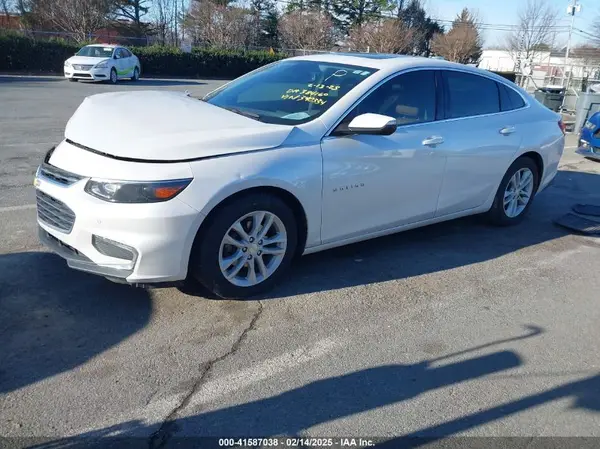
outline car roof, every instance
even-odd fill
[[[506,79],[492,72],[475,67],[443,60],[418,56],[391,54],[365,53],[352,53],[332,52],[288,58],[291,60],[305,60],[319,62],[326,62],[360,66],[384,71],[388,73],[392,73],[402,69],[423,67],[424,68],[454,69],[494,78],[495,80],[506,83]]]
[[[87,47],[98,47],[111,48],[115,48],[119,47],[118,45],[110,44],[89,44],[91,45],[87,45]]]

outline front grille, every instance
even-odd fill
[[[92,65],[73,65],[73,68],[76,70],[82,70],[86,71],[91,69],[94,66]]]
[[[57,230],[68,234],[72,230],[75,220],[75,213],[67,206],[62,202],[45,193],[40,190],[36,190],[37,213],[40,220],[45,224]]]
[[[49,180],[57,183],[63,185],[68,186],[82,179],[84,177],[64,170],[54,166],[47,163],[43,163],[40,167],[39,175]]]
[[[92,78],[92,75],[87,73],[74,73],[74,76],[82,78]]]

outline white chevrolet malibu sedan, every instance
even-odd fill
[[[168,285],[181,281],[197,281],[222,298],[251,298],[276,284],[296,256],[472,214],[486,213],[492,223],[507,226],[521,222],[535,197],[555,177],[564,146],[564,127],[559,117],[512,83],[487,71],[439,60],[381,55],[329,54],[288,59],[260,68],[213,91],[200,100],[182,93],[151,91],[107,93],[86,97],[66,126],[65,139],[47,154],[35,177],[40,240],[65,259],[72,268],[102,275],[112,280],[139,286]]]
[[[85,80],[94,81],[108,81],[113,84],[117,83],[119,79],[128,78],[135,82],[139,79],[141,71],[141,65],[139,59],[130,51],[126,48],[113,45],[95,44],[83,47],[72,57],[68,59],[64,62],[64,76],[71,81]]]

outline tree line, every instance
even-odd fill
[[[39,30],[53,30],[68,33],[80,42],[86,41],[98,30],[109,26],[127,36],[140,38],[149,36],[160,45],[180,45],[183,39],[196,46],[229,49],[245,49],[260,48],[314,50],[331,50],[337,47],[358,51],[411,54],[428,56],[437,55],[449,60],[465,63],[477,62],[481,53],[482,37],[477,14],[465,8],[447,30],[428,15],[421,0],[248,0],[243,4],[228,0],[89,0],[0,0],[0,6],[7,14],[12,11],[19,14],[24,27]]]

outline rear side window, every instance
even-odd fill
[[[519,109],[525,106],[525,103],[521,96],[514,90],[502,84],[498,83],[498,87],[500,91],[501,111],[508,111],[512,110]]]
[[[443,75],[446,83],[446,118],[456,118],[474,116],[500,112],[500,102],[498,86],[496,82],[487,78],[481,76],[455,71],[443,71]]]

